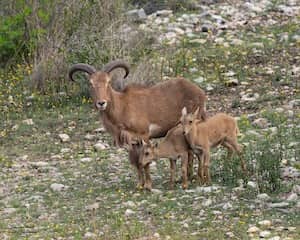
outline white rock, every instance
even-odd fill
[[[39,162],[33,162],[29,163],[33,166],[38,167],[45,167],[49,165],[49,163],[47,162],[41,161],[37,161]]]
[[[271,198],[268,194],[264,193],[260,194],[258,194],[257,197],[259,200],[264,201],[269,201]]]
[[[271,232],[269,231],[263,231],[259,233],[259,235],[261,238],[265,238],[270,236],[271,234]]]
[[[230,238],[233,238],[235,236],[233,232],[226,232],[225,235]]]
[[[254,93],[248,93],[244,95],[243,95],[241,99],[242,102],[252,102],[256,101],[259,97],[259,94],[257,93],[252,94]]]
[[[98,128],[93,131],[96,133],[101,133],[105,132],[105,130],[102,126],[102,128]]]
[[[24,120],[21,122],[27,125],[34,125],[34,123],[32,119],[27,119],[25,120]]]
[[[84,234],[84,239],[96,239],[97,237],[97,235],[95,233],[87,232]]]
[[[268,240],[280,240],[280,236],[273,236],[275,237],[268,238]]]
[[[247,233],[256,233],[260,231],[261,230],[257,227],[255,226],[251,226],[253,227],[248,228]]]
[[[143,8],[139,9],[137,9],[131,10],[127,12],[126,13],[127,16],[133,21],[139,21],[144,20],[148,17],[147,16]]]
[[[173,11],[171,10],[160,10],[155,13],[157,15],[155,16],[167,17],[173,14]]]
[[[287,197],[287,201],[290,202],[296,202],[298,199],[298,195],[296,193],[292,193],[288,195],[290,196]]]
[[[15,208],[10,208],[12,207],[8,208],[4,208],[3,211],[4,214],[12,214],[16,212],[18,210]]]
[[[202,206],[207,207],[211,205],[213,203],[211,199],[209,199],[211,198],[207,199],[202,202]]]
[[[50,185],[50,188],[54,191],[55,191],[59,192],[64,190],[68,188],[68,187],[62,184],[54,183]]]
[[[300,195],[300,185],[294,185],[292,189],[292,192],[297,194]]]
[[[256,182],[250,181],[248,181],[247,186],[251,187],[252,188],[257,188],[257,186]]]
[[[155,194],[162,194],[162,191],[158,189],[152,189],[151,192]]]
[[[102,142],[98,142],[94,145],[94,149],[97,151],[100,151],[106,149],[106,147]]]
[[[132,207],[130,208],[136,207],[136,204],[132,201],[128,201],[123,204],[123,205],[127,207]]]
[[[153,237],[159,239],[160,238],[160,234],[156,232],[156,233],[153,234]]]
[[[96,136],[88,133],[89,134],[86,134],[84,138],[86,140],[90,140],[88,141],[94,140]]]
[[[72,151],[71,150],[70,148],[63,148],[59,151],[64,154],[64,153],[68,153]]]
[[[259,118],[253,121],[253,125],[258,127],[261,128],[267,128],[269,124],[268,120],[265,118]]]
[[[133,216],[131,215],[135,214],[135,211],[134,211],[130,209],[126,209],[125,214],[126,217]]]
[[[206,80],[205,79],[205,78],[201,76],[193,80],[193,81],[197,83],[201,83]]]
[[[261,226],[270,227],[272,224],[270,220],[263,220],[261,221],[260,221],[257,223]]]
[[[289,203],[287,202],[277,202],[279,203],[275,203],[269,204],[269,207],[274,208],[284,208],[289,206]]]
[[[80,161],[83,162],[91,162],[92,160],[92,158],[88,157],[84,157],[86,158],[81,158]]]
[[[222,208],[225,210],[232,209],[233,206],[232,205],[230,202],[228,202],[224,204]]]
[[[99,203],[97,202],[95,203],[94,203],[90,205],[86,206],[86,209],[90,211],[93,211],[99,208]]]
[[[70,140],[70,139],[69,135],[65,134],[60,134],[58,135],[61,141],[64,142],[69,142]]]

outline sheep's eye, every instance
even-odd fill
[[[192,124],[192,120],[190,120],[189,123]]]
[[[149,152],[145,152],[145,156],[148,156],[149,154]]]

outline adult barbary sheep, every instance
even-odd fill
[[[209,118],[204,122],[199,121],[197,118],[199,109],[196,110],[195,113],[187,113],[187,109],[183,107],[182,112],[181,123],[183,127],[183,133],[190,147],[194,152],[201,160],[201,166],[199,170],[198,168],[199,179],[202,179],[203,183],[210,183],[211,180],[209,171],[210,161],[210,148],[219,146],[220,144],[228,149],[228,157],[230,158],[234,152],[240,156],[242,169],[246,174],[246,165],[241,155],[242,150],[240,146],[237,141],[237,137],[239,130],[235,119],[227,114],[221,113],[217,114],[213,117]]]
[[[198,119],[205,119],[205,105],[206,97],[203,90],[189,81],[182,78],[178,78],[170,80],[148,87],[139,86],[135,84],[130,84],[121,92],[114,90],[111,86],[111,77],[110,73],[117,68],[121,68],[125,70],[125,74],[124,79],[129,75],[129,68],[128,64],[120,60],[116,60],[105,65],[101,71],[97,71],[93,66],[86,64],[79,63],[72,66],[69,71],[69,77],[73,81],[73,73],[80,71],[89,74],[90,89],[95,107],[100,111],[100,115],[104,126],[111,135],[116,143],[121,146],[131,143],[132,139],[146,141],[150,139],[164,136],[168,130],[175,126],[181,114],[181,110],[185,105],[189,111],[194,111],[198,106],[200,109]],[[140,146],[129,149],[129,157],[131,164],[135,166],[138,171],[139,181],[140,186],[144,186],[144,179],[143,168],[138,164],[140,152]],[[150,176],[147,172],[150,167],[145,167],[146,177]]]

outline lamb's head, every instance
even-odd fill
[[[74,73],[80,71],[87,73],[89,76],[90,90],[93,101],[95,106],[98,110],[102,111],[106,110],[109,105],[111,101],[111,91],[112,91],[110,83],[111,81],[111,77],[110,72],[117,68],[122,68],[125,70],[125,74],[124,79],[128,76],[129,72],[129,65],[123,61],[117,60],[109,63],[104,66],[101,71],[97,71],[93,66],[86,64],[79,63],[72,66],[69,71],[69,75],[70,79],[74,81],[73,76]]]
[[[156,160],[157,153],[158,143],[150,143],[152,142],[147,143],[143,142],[143,151],[141,155],[140,156],[139,163],[144,167],[149,164],[154,160]]]
[[[183,134],[187,134],[191,131],[193,124],[197,118],[197,117],[199,113],[199,106],[194,113],[187,113],[187,110],[185,106],[182,110],[182,113],[180,121],[182,125],[183,129]]]

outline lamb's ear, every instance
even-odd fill
[[[187,114],[187,110],[185,106],[182,110],[182,116],[188,115]]]
[[[197,107],[197,108],[193,115],[194,115],[194,118],[197,118],[199,114],[199,107]]]
[[[153,148],[157,148],[158,146],[158,142],[155,142],[153,146],[155,147]]]
[[[142,139],[141,145],[144,146],[148,144],[143,140]]]

